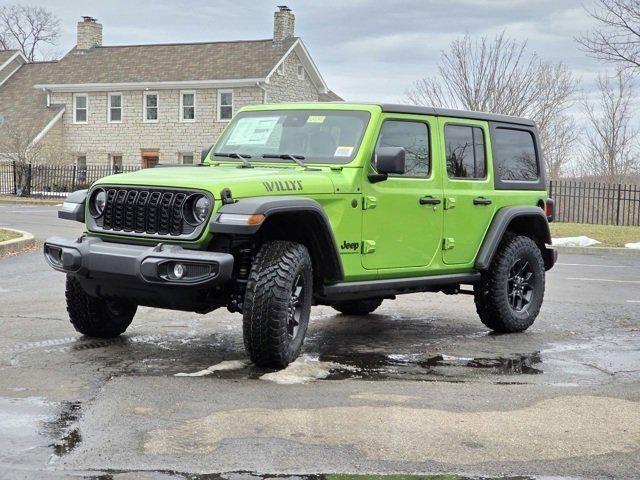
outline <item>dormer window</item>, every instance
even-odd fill
[[[298,65],[297,68],[297,75],[298,79],[303,80],[304,80],[304,72],[305,74],[304,68],[302,65]]]
[[[73,97],[74,123],[79,124],[83,124],[87,123],[88,119],[88,94],[84,93],[73,94]]]
[[[283,60],[277,67],[276,71],[278,75],[283,76],[285,75],[285,63]]]

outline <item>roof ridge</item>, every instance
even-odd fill
[[[234,43],[250,43],[273,42],[273,38],[268,38],[266,39],[244,40],[231,40],[213,41],[191,42],[177,42],[161,43],[139,44],[115,45],[106,45],[95,47],[93,49],[104,49],[117,48],[138,47],[163,46],[174,46],[197,45],[223,44]],[[296,39],[299,37],[291,37],[291,39]]]

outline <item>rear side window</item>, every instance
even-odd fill
[[[446,125],[444,130],[447,172],[449,178],[466,179],[481,179],[486,177],[486,169],[484,139],[484,134],[482,129],[478,127],[454,125]]]
[[[504,181],[537,181],[540,175],[534,139],[531,132],[525,130],[521,130],[504,128],[498,128],[494,131],[492,148],[493,152],[494,168],[498,179]]]
[[[388,120],[383,123],[376,148],[383,147],[403,147],[406,153],[405,160],[405,173],[402,175],[392,175],[403,177],[417,177],[424,178],[429,176],[431,164],[430,165],[429,131],[427,124],[421,122]]]

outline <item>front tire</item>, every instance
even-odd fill
[[[474,290],[476,309],[482,323],[494,331],[503,333],[522,332],[533,324],[539,313],[543,300],[545,288],[545,273],[544,262],[538,245],[529,237],[506,233],[488,270],[482,273],[481,280]]]
[[[382,303],[383,299],[365,299],[363,300],[355,300],[338,302],[332,305],[333,308],[345,315],[362,316],[368,315],[377,309]]]
[[[78,332],[89,337],[106,338],[116,337],[125,332],[132,321],[137,309],[135,304],[124,301],[109,301],[96,297],[89,296],[74,277],[68,275],[66,281],[66,290],[65,295],[70,322]]]
[[[305,245],[287,241],[272,241],[264,244],[255,257],[247,285],[243,307],[243,335],[246,352],[252,361],[259,366],[282,368],[297,358],[302,347],[310,316],[313,288],[313,279],[311,259]]]

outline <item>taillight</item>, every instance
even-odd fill
[[[555,213],[555,203],[553,199],[549,197],[546,201],[545,208],[545,212],[548,222],[553,222]]]

